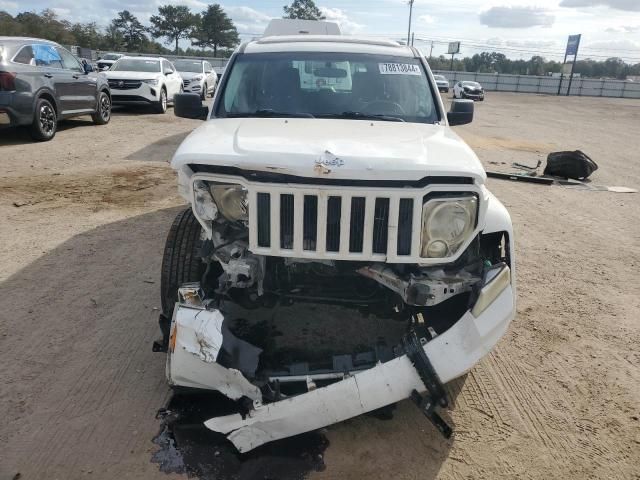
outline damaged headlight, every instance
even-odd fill
[[[239,185],[220,185],[212,184],[210,187],[213,198],[221,214],[230,221],[248,221],[248,213],[247,190]]]
[[[477,215],[477,199],[474,195],[455,198],[437,198],[429,200],[423,205],[422,220],[422,237],[421,258],[442,258],[454,255],[469,237],[475,228]]]
[[[204,220],[214,220],[219,213],[230,221],[248,221],[248,213],[247,190],[240,185],[231,185],[217,184],[198,180],[193,183],[194,199],[194,208],[197,215]]]
[[[193,186],[194,200],[194,210],[197,216],[203,220],[208,221],[215,220],[218,214],[218,209],[214,201],[208,185],[206,182],[198,180],[194,182]]]

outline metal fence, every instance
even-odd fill
[[[488,91],[497,91],[530,93],[550,94],[557,95],[561,77],[500,74],[450,71],[434,71],[432,73],[444,75],[449,81],[451,86],[458,81],[475,81],[479,83]],[[574,77],[571,86],[569,95],[628,98],[640,99],[640,83],[628,81],[605,79],[593,79]],[[569,88],[569,78],[564,76],[560,90],[560,95],[566,95]]]

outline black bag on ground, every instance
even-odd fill
[[[553,152],[548,155],[546,166],[544,170],[544,175],[549,175],[581,180],[588,178],[598,167],[596,163],[588,156],[580,150],[570,151]]]

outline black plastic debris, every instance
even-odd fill
[[[560,177],[581,180],[588,178],[594,171],[598,169],[598,166],[590,157],[580,150],[574,151],[563,151],[550,153],[547,158],[547,163],[544,171],[544,175]]]

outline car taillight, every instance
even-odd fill
[[[15,80],[16,74],[9,72],[0,72],[0,91],[15,91]]]

